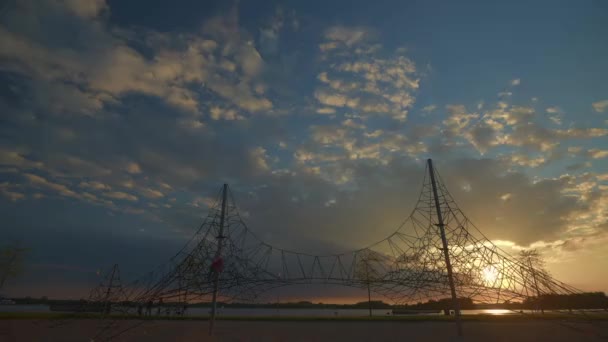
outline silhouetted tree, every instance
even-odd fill
[[[355,276],[360,279],[366,284],[368,293],[368,302],[369,316],[372,317],[371,285],[372,282],[379,279],[380,275],[378,270],[376,268],[378,264],[382,261],[382,256],[377,253],[370,250],[364,250],[358,255],[358,259],[356,265]]]
[[[540,290],[539,285],[543,280],[549,278],[549,272],[545,268],[545,263],[540,253],[535,248],[530,250],[522,250],[519,255],[519,260],[527,269],[531,273],[532,279],[532,284],[535,289],[537,297],[536,303],[538,308],[544,313],[544,308],[541,302],[541,294]]]
[[[0,249],[0,289],[2,289],[7,281],[18,276],[22,273],[23,269],[23,262],[25,254],[27,249],[22,247],[17,244],[8,245]]]

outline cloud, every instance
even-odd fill
[[[434,105],[429,105],[422,108],[422,111],[425,112],[429,113],[430,112],[434,111],[437,107],[437,106],[433,104]]]
[[[608,157],[608,150],[594,149],[589,149],[588,152],[589,156],[594,159],[599,159]]]
[[[548,161],[544,157],[540,156],[536,157],[532,157],[526,154],[513,154],[509,156],[508,155],[507,159],[510,163],[515,164],[522,166],[535,168],[543,165]]]
[[[520,147],[545,152],[552,152],[563,140],[586,139],[591,139],[608,135],[608,130],[601,128],[582,128],[554,129],[546,127],[536,119],[536,112],[532,107],[512,106],[501,100],[494,109],[490,108],[481,113],[471,113],[462,105],[450,105],[446,106],[449,116],[443,122],[448,135],[444,137],[449,145],[454,145],[453,140],[463,138],[469,142],[481,153],[486,153],[490,148],[498,146],[507,146]]]
[[[97,181],[92,181],[88,182],[85,181],[81,182],[80,182],[79,186],[83,188],[86,188],[94,190],[110,190],[111,188],[110,186]]]
[[[75,30],[82,31],[87,41],[77,47],[52,50],[41,36],[53,35],[53,31],[43,34],[44,27],[22,29],[23,23],[10,22],[12,31],[0,29],[2,51],[0,55],[7,60],[6,67],[29,77],[38,99],[35,103],[60,114],[73,113],[92,115],[109,105],[118,103],[130,94],[139,93],[158,97],[177,108],[190,113],[198,113],[203,105],[200,100],[200,92],[209,89],[215,94],[245,110],[255,112],[272,109],[272,102],[264,97],[253,95],[252,84],[262,71],[265,64],[250,38],[234,30],[235,23],[229,19],[211,19],[204,27],[204,35],[175,35],[150,31],[130,32],[124,29],[121,36],[105,30],[96,17],[97,13],[107,8],[103,1],[87,2],[70,1],[65,3],[53,3],[57,10],[44,12],[44,8],[51,2],[43,2],[38,6],[9,8],[9,15],[16,17],[36,17],[43,21],[53,20],[64,25],[75,15],[84,18],[77,21],[72,20]],[[139,35],[153,57],[145,56],[130,45],[130,40],[124,38]],[[234,76],[226,75],[226,63],[238,66],[231,71]],[[220,46],[212,37],[220,37],[227,39],[224,46]],[[223,47],[221,58],[218,58],[219,49]],[[87,43],[95,41],[95,45]]]
[[[592,104],[593,109],[597,112],[604,112],[608,106],[608,100],[601,100],[603,101],[599,101]]]
[[[245,119],[244,117],[238,114],[236,110],[232,109],[226,109],[216,106],[210,108],[210,117],[214,120],[225,120],[230,121],[237,120],[241,120]]]
[[[363,27],[334,26],[333,26],[325,30],[324,37],[327,40],[342,43],[347,46],[351,46],[363,42],[376,36],[374,29]]]
[[[319,108],[315,111],[319,114],[333,114],[337,111],[335,109],[327,107],[321,107],[323,108]]]
[[[405,56],[396,54],[391,58],[383,58],[376,56],[376,50],[364,55],[356,55],[357,59],[350,61],[344,61],[340,54],[351,50],[346,46],[338,46],[332,50],[333,55],[325,56],[340,62],[331,64],[323,71],[316,76],[320,83],[313,94],[319,103],[326,106],[341,107],[348,107],[356,112],[369,115],[388,116],[398,121],[405,121],[409,110],[415,101],[415,96],[414,92],[419,86],[415,64]]]
[[[516,86],[520,85],[521,81],[520,79],[514,79],[510,82],[511,86]]]
[[[102,11],[109,10],[105,0],[93,0],[89,1],[69,0],[64,0],[57,3],[62,3],[71,11],[77,15],[84,18],[94,18],[98,16]]]
[[[265,148],[260,147],[256,147],[250,151],[250,158],[252,159],[254,167],[259,171],[266,171],[270,170],[270,167],[268,161],[269,158],[266,152],[267,152]]]
[[[153,189],[147,188],[142,188],[144,189],[140,189],[140,193],[146,197],[152,199],[156,199],[161,198],[165,196],[161,191]]]
[[[109,198],[123,200],[132,201],[136,201],[139,199],[135,196],[124,192],[118,191],[110,191],[112,192],[107,192],[103,193],[104,196]]]
[[[473,121],[479,118],[479,114],[475,113],[468,113],[464,105],[447,105],[446,108],[449,114],[449,115],[443,122],[443,124],[446,128],[448,132],[452,134],[452,136],[460,136],[464,135],[465,131],[470,125]]]
[[[129,162],[126,166],[126,171],[131,174],[139,174],[142,172],[141,168],[138,163],[133,162]]]
[[[66,186],[62,184],[52,182],[40,176],[34,174],[26,173],[22,176],[32,185],[39,188],[51,190],[56,192],[65,197],[80,198],[77,194]]]
[[[327,42],[319,44],[319,48],[322,52],[326,52],[337,48],[338,47],[338,43],[336,42]]]
[[[0,194],[6,198],[13,202],[16,202],[22,200],[26,198],[25,194],[16,191],[12,189],[11,190],[11,185],[7,182],[3,183],[0,183]]]
[[[323,91],[317,91],[314,95],[317,100],[322,104],[335,107],[343,107],[347,106],[352,108],[353,107],[357,107],[359,100],[356,98],[349,98],[343,95],[335,93],[331,93]]]
[[[5,166],[14,166],[20,169],[35,169],[43,167],[44,164],[41,162],[37,162],[29,160],[23,156],[22,152],[17,151],[3,148],[0,148],[0,165]]]
[[[49,158],[45,160],[46,170],[57,177],[96,177],[105,176],[111,174],[113,170],[103,167],[95,162],[71,155],[63,154],[59,154],[57,155],[51,155],[46,157]]]
[[[256,49],[251,45],[244,45],[241,50],[236,56],[236,60],[239,64],[243,72],[246,77],[253,77],[259,74],[262,69],[263,65],[263,61],[260,55]]]

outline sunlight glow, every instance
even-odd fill
[[[485,285],[488,286],[494,286],[497,280],[499,272],[496,268],[490,265],[490,266],[485,267],[482,271],[482,277]]]

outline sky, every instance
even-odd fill
[[[81,298],[99,281],[98,271],[119,263],[125,281],[167,260],[192,236],[221,185],[228,182],[249,227],[270,244],[311,253],[339,252],[364,247],[391,234],[413,209],[424,175],[425,160],[430,157],[462,210],[490,240],[514,253],[531,247],[540,250],[553,277],[582,289],[608,292],[608,34],[608,4],[600,1],[187,1],[19,0],[0,4],[0,228],[3,243],[19,243],[29,249],[23,275],[2,290],[9,295]],[[346,302],[351,294],[323,290],[311,298]]]

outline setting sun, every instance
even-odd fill
[[[486,286],[497,286],[496,282],[498,278],[499,273],[497,269],[492,266],[488,266],[483,269],[482,274],[483,280]]]

